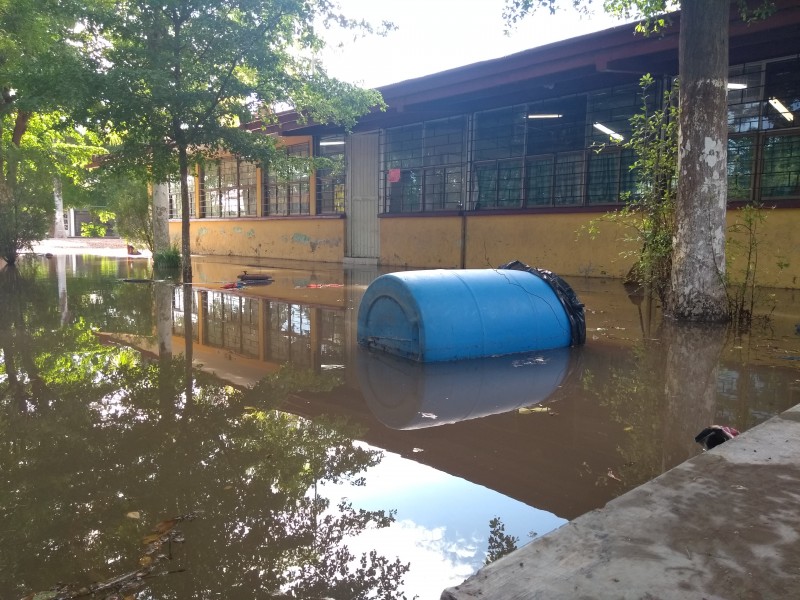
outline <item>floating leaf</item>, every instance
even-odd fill
[[[154,527],[153,531],[162,534],[167,532],[174,528],[178,521],[178,519],[172,519],[166,520],[159,523]]]
[[[144,567],[148,566],[153,563],[153,559],[151,556],[145,555],[139,559],[139,564]]]
[[[161,539],[161,534],[155,533],[147,535],[143,538],[142,543],[146,545],[151,544],[157,542]]]
[[[126,517],[132,519],[140,519],[140,512],[138,511],[131,511],[126,514]]]

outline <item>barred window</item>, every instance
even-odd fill
[[[319,140],[317,155],[329,161],[330,166],[324,166],[316,169],[316,186],[317,214],[340,213],[345,212],[345,139],[343,135],[324,136]]]
[[[800,198],[800,56],[768,62],[733,66],[729,71],[728,108],[728,200],[780,200]]]
[[[384,164],[384,176],[385,210],[389,212],[409,212],[457,210],[463,206],[466,136],[466,116],[450,118],[390,129],[385,133],[383,150]]]
[[[309,173],[310,165],[307,159],[310,157],[309,144],[305,142],[285,147],[283,156],[278,157],[267,167],[264,179],[264,214],[275,216],[302,215],[310,214],[310,180]]]
[[[182,214],[181,183],[179,178],[172,178],[167,182],[168,190],[169,214],[169,218],[181,218]],[[187,186],[189,198],[189,215],[191,219],[195,216],[195,176],[189,175],[187,179]]]
[[[763,169],[761,177],[761,194],[763,198],[795,198],[800,197],[800,135],[770,135],[765,138],[763,153]]]
[[[630,135],[630,118],[640,109],[641,95],[638,85],[632,84],[587,94],[482,112],[475,114],[474,154],[475,160],[470,181],[471,209],[525,208],[619,203],[623,193],[634,191],[635,175],[631,170],[633,155],[613,143],[622,141]]]
[[[201,211],[201,217],[233,217],[256,216],[256,168],[254,164],[242,161],[235,158],[225,158],[205,164],[202,170]]]

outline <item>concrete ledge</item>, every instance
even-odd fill
[[[800,405],[711,450],[695,457],[651,481],[608,503],[605,507],[586,514],[484,568],[457,587],[446,589],[440,597],[444,600],[489,599],[494,600],[611,598],[616,599],[782,599],[800,596]]]

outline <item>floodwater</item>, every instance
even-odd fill
[[[170,599],[209,598],[438,598],[444,588],[459,583],[483,564],[491,547],[521,546],[701,452],[692,437],[712,422],[747,429],[800,402],[800,298],[795,291],[761,291],[756,325],[748,336],[737,337],[722,329],[679,326],[661,320],[656,306],[646,298],[628,295],[619,280],[569,279],[587,311],[587,342],[585,347],[476,361],[419,365],[360,350],[355,343],[358,301],[378,269],[199,259],[194,262],[194,286],[152,281],[148,260],[73,255],[49,257],[32,255],[0,276],[0,599],[81,597]],[[224,289],[243,270],[273,275],[269,285]]]

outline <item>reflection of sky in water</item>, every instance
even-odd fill
[[[505,525],[505,534],[519,538],[519,547],[528,542],[530,531],[542,535],[567,522],[548,512],[536,509],[486,488],[384,451],[384,458],[378,466],[365,472],[366,485],[362,487],[322,486],[319,492],[330,497],[333,505],[343,493],[356,508],[396,510],[396,522],[388,529],[366,531],[356,538],[347,541],[350,551],[357,556],[374,549],[391,561],[398,556],[403,563],[411,563],[411,570],[406,574],[404,590],[408,599],[418,595],[420,600],[438,600],[443,589],[460,583],[483,565],[488,545],[489,521],[498,516]]]

